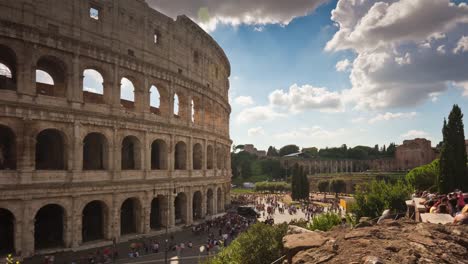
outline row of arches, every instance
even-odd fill
[[[44,129],[37,134],[35,138],[35,170],[66,170],[69,150],[69,146],[67,138],[63,132],[57,129]],[[173,155],[174,164],[172,169],[177,170],[201,170],[205,168],[210,170],[215,168],[214,159],[214,155],[216,155],[216,169],[228,169],[228,148],[223,146],[218,146],[215,151],[213,145],[208,145],[205,150],[201,143],[194,143],[192,147],[192,167],[188,168],[188,160],[189,156],[187,144],[183,141],[178,141],[174,147]],[[111,147],[105,135],[97,132],[91,132],[85,136],[82,142],[82,170],[110,170],[110,155]],[[139,139],[135,136],[125,136],[121,142],[120,161],[120,166],[121,170],[139,170],[143,169],[143,146]],[[17,158],[16,147],[16,138],[14,132],[7,126],[0,125],[0,170],[12,169],[16,169],[16,162]],[[167,143],[162,139],[156,139],[151,143],[150,158],[150,170],[166,170],[170,169],[168,164],[169,156],[171,152]]]
[[[158,195],[151,200],[149,211],[149,229],[156,230],[168,226],[188,224],[190,213],[193,220],[203,219],[206,215],[210,215],[224,211],[224,194],[220,187],[216,189],[216,198],[212,189],[208,187],[204,198],[201,191],[195,191],[192,195],[192,203],[188,204],[190,194],[183,192],[178,192],[172,202],[164,195]],[[66,247],[66,234],[70,219],[74,217],[61,204],[51,203],[41,207],[35,214],[33,219],[34,223],[34,250]],[[116,234],[111,235],[112,209],[104,200],[93,200],[86,203],[79,215],[81,225],[81,243],[112,239]],[[131,197],[124,200],[118,208],[118,213],[120,236],[138,233],[144,233],[144,219],[145,215],[142,201],[137,197]],[[4,208],[0,208],[0,255],[15,252],[15,236],[17,220],[12,212]]]
[[[135,105],[140,104],[147,107],[149,112],[157,115],[170,116],[186,120],[190,120],[192,123],[210,125],[221,128],[228,126],[229,113],[218,104],[207,101],[202,101],[201,96],[189,96],[185,93],[181,91],[169,91],[164,84],[158,85],[152,85],[144,91],[141,91],[142,84],[138,82],[138,78],[130,76],[123,72],[118,85],[120,92],[120,104],[123,108],[137,110]],[[35,65],[35,80],[36,94],[57,97],[67,97],[67,86],[69,85],[67,67],[66,63],[54,56],[46,55],[39,58]],[[80,84],[82,91],[82,99],[84,103],[102,104],[111,103],[112,99],[104,97],[104,95],[114,89],[112,82],[104,79],[113,79],[107,74],[103,74],[105,71],[96,66],[87,68],[85,66],[80,75]],[[0,45],[0,89],[9,90],[17,90],[17,61],[15,52],[10,48],[4,45]],[[202,118],[202,110],[205,114]]]

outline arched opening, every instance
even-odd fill
[[[205,101],[205,106],[204,104],[205,109],[204,114],[205,124],[208,128],[212,128],[214,124],[213,112],[214,112],[212,103],[208,100],[209,101]]]
[[[58,59],[54,57],[50,56],[44,56],[39,59],[37,63],[36,70],[36,90],[37,94],[48,95],[46,96],[62,97],[66,97],[66,70],[65,64]]]
[[[107,225],[107,206],[101,201],[96,201],[91,202],[87,204],[83,210],[82,217],[82,238],[83,242],[85,242],[103,239],[105,238],[105,232]]]
[[[108,155],[107,140],[105,136],[99,133],[90,133],[84,138],[83,143],[83,170],[103,170],[107,169],[107,157]]]
[[[12,253],[15,253],[14,232],[15,234],[15,217],[10,211],[6,209],[0,208],[0,256]]]
[[[220,170],[222,169],[223,161],[223,152],[221,147],[217,147],[216,152],[217,169]]]
[[[156,86],[152,85],[150,89],[150,109],[151,113],[160,115],[160,110],[161,100],[159,91]]]
[[[175,215],[175,223],[176,225],[186,223],[187,217],[187,198],[185,194],[186,193],[179,193],[176,197],[174,201]]]
[[[59,247],[64,247],[64,219],[65,213],[64,209],[60,206],[56,204],[50,204],[43,207],[36,213],[34,225],[34,237],[35,249],[41,249]]]
[[[36,170],[66,170],[66,164],[65,141],[62,132],[55,129],[47,129],[42,131],[37,135],[36,140],[36,150],[35,156],[36,166]]]
[[[167,201],[162,195],[158,195],[157,197],[153,199],[151,203],[150,224],[150,228],[154,230],[160,229],[161,228],[166,225],[166,220],[168,219],[164,219],[164,217],[167,213]]]
[[[212,189],[208,189],[207,194],[207,201],[206,199],[207,207],[207,213],[208,215],[212,215],[214,212],[214,197]]]
[[[217,193],[217,212],[219,213],[224,211],[224,207],[223,194],[221,188],[218,188]]]
[[[195,111],[195,105],[194,100],[191,100],[191,122],[194,123],[195,123],[196,112]]]
[[[124,201],[121,207],[120,218],[120,223],[121,235],[129,234],[138,232],[138,224],[140,219],[140,215],[141,207],[137,198],[129,198]]]
[[[0,45],[0,90],[17,90],[17,74],[16,65],[17,65],[15,52],[6,46]]]
[[[133,109],[134,108],[135,96],[135,88],[133,82],[128,79],[124,77],[121,80],[121,92],[120,90],[121,105],[125,108],[129,109]]]
[[[186,160],[187,155],[186,144],[183,142],[181,141],[177,143],[175,147],[175,170],[186,170]]]
[[[103,96],[104,92],[104,88],[103,86],[104,80],[101,74],[97,71],[93,69],[86,69],[83,73],[83,99],[85,102],[101,104],[104,103]]]
[[[153,142],[151,146],[151,169],[154,170],[167,170],[167,147],[166,143],[162,140],[158,139]]]
[[[173,112],[174,116],[178,117],[179,115],[179,97],[175,92],[174,97]]]
[[[193,154],[192,152],[193,158],[193,169],[196,170],[200,170],[202,169],[203,159],[203,155],[202,148],[201,144],[197,143],[193,146]]]
[[[124,170],[139,170],[141,162],[140,163],[141,158],[140,143],[136,137],[132,136],[128,136],[126,137],[125,137],[122,143],[121,158],[121,169]]]
[[[193,219],[196,220],[202,219],[202,195],[200,191],[196,191],[193,196],[192,209],[192,211]]]
[[[0,170],[12,170],[16,169],[16,138],[14,132],[9,128],[5,126],[0,125]]]
[[[213,147],[210,145],[208,145],[207,148],[207,168],[208,170],[212,170],[214,165],[213,162]]]

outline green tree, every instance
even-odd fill
[[[296,145],[285,145],[287,146],[283,146],[279,151],[279,155],[282,156],[288,155],[294,153],[298,153],[299,151],[299,147]]]
[[[275,157],[279,156],[278,150],[275,147],[271,146],[270,146],[267,151],[267,156],[270,157]]]
[[[325,180],[322,180],[318,182],[318,190],[321,192],[329,192],[329,181]]]
[[[286,235],[287,229],[287,224],[283,224],[271,226],[263,223],[256,223],[245,232],[239,235],[228,247],[224,249],[217,255],[205,263],[212,264],[269,264],[279,258],[283,255],[283,247],[282,238]]]
[[[432,163],[425,165],[417,167],[408,172],[405,177],[406,181],[416,190],[429,190],[434,191],[436,188],[437,179],[440,170],[439,165],[439,160],[437,159],[432,162]]]
[[[333,179],[330,182],[330,186],[329,188],[333,193],[334,191],[337,197],[338,193],[344,193],[346,190],[346,184],[344,180],[340,179]]]
[[[458,105],[454,105],[448,117],[448,123],[445,119],[444,122],[442,132],[443,136],[443,140],[440,158],[440,173],[437,181],[438,187],[438,191],[442,193],[447,193],[452,191],[457,188],[467,190],[468,188],[468,177],[466,171],[467,153],[466,155],[465,143],[463,119],[463,115]]]
[[[406,206],[405,201],[409,198],[412,191],[410,186],[408,186],[405,182],[401,180],[394,184],[383,181],[378,181],[374,180],[373,182],[357,185],[355,195],[355,201],[351,206],[351,212],[355,214],[358,219],[365,216],[368,217],[375,218],[380,216],[384,210],[389,209],[396,212],[402,212],[406,211]]]
[[[295,164],[293,168],[292,175],[292,180],[291,187],[292,195],[291,195],[293,200],[299,200],[308,198],[309,192],[309,182],[308,182],[306,173],[302,167],[297,164]]]
[[[302,149],[302,153],[305,153],[312,157],[317,157],[318,155],[318,149],[315,147],[312,147],[308,148],[304,148]]]

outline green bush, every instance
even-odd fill
[[[321,192],[329,192],[329,181],[325,180],[322,180],[318,182],[318,190]]]
[[[432,162],[432,163],[414,168],[405,176],[406,181],[416,190],[428,190],[435,191],[436,187],[437,178],[439,174],[439,160],[437,159]]]
[[[271,226],[261,223],[256,223],[245,232],[241,234],[226,248],[213,258],[205,262],[208,264],[269,264],[279,258],[283,255],[283,249],[282,238],[286,235],[287,229],[287,224],[283,224]]]
[[[397,212],[404,212],[406,209],[405,201],[408,200],[412,191],[410,187],[401,180],[394,184],[383,181],[378,181],[374,180],[373,182],[362,184],[357,186],[355,196],[355,202],[350,206],[351,212],[355,214],[358,219],[364,216],[374,218],[379,217],[386,208]]]
[[[310,230],[315,231],[315,230],[328,231],[333,227],[341,224],[342,222],[340,215],[333,213],[327,212],[313,217],[310,223],[307,228]]]
[[[263,181],[265,182],[259,182],[255,183],[255,190],[259,192],[267,192],[271,193],[282,192],[286,192],[291,190],[291,185],[285,182],[269,182]]]

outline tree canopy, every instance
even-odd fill
[[[281,147],[279,151],[279,155],[282,156],[288,155],[290,154],[299,152],[299,147],[296,145],[288,145]]]

